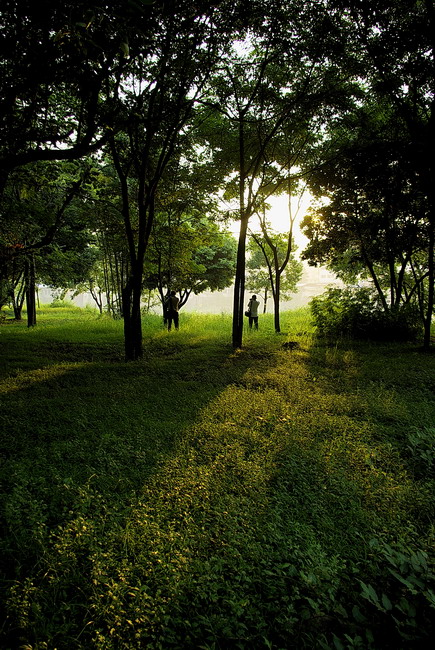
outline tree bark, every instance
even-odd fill
[[[35,265],[34,256],[30,255],[26,260],[26,297],[27,319],[27,323],[28,327],[32,327],[36,325],[36,293],[35,270]]]
[[[16,283],[12,293],[12,299],[14,315],[14,319],[18,321],[22,321],[22,310],[26,294],[26,286],[25,277],[23,272]]]
[[[233,305],[232,342],[233,347],[237,349],[242,347],[243,333],[244,302],[245,280],[246,252],[246,239],[247,235],[248,219],[245,213],[245,149],[244,134],[243,117],[240,115],[239,124],[239,163],[240,167],[239,184],[239,203],[240,225],[236,264],[236,269],[234,290]]]
[[[245,215],[241,220],[237,254],[237,260],[234,291],[233,310],[233,320],[232,341],[233,347],[237,349],[242,347],[243,333],[244,304],[245,282],[245,266],[246,244],[246,240],[248,224],[248,219]]]
[[[427,310],[424,319],[424,336],[423,347],[425,350],[429,350],[431,343],[431,328],[434,309],[434,303],[435,297],[434,293],[435,275],[435,207],[432,200],[431,211],[431,217],[428,252],[428,293]]]
[[[122,293],[123,301],[124,327],[125,353],[125,357],[126,361],[132,361],[140,359],[143,355],[141,317],[140,305],[141,295],[141,286],[142,272],[137,272],[131,275]]]
[[[276,334],[281,332],[280,325],[280,288],[281,272],[276,269],[275,274],[275,288],[273,297],[274,299],[274,326]]]

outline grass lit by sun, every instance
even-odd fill
[[[432,390],[435,360],[409,344],[360,344],[342,340],[328,346],[315,338],[307,309],[282,314],[283,335],[274,334],[271,314],[262,318],[259,332],[244,332],[244,348],[235,352],[231,346],[231,317],[183,314],[179,332],[166,332],[159,316],[143,317],[144,359],[134,363],[123,362],[122,322],[101,318],[92,310],[42,308],[34,330],[10,321],[0,327],[4,363],[0,370],[0,390],[3,463],[1,467],[3,537],[1,551],[6,623],[2,632],[2,647],[99,649],[228,648],[378,649],[424,647],[434,633],[435,582],[434,573],[435,402]],[[287,339],[299,343],[292,352],[282,347]]]

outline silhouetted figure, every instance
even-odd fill
[[[179,329],[179,299],[176,295],[175,291],[171,291],[167,305],[167,313],[168,331],[170,331],[172,326],[172,322],[174,323],[175,329]]]
[[[252,325],[255,324],[255,329],[259,330],[258,329],[258,308],[260,303],[257,299],[256,295],[252,295],[251,299],[249,301],[247,310],[249,313],[249,328],[252,329]]]

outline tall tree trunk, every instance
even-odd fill
[[[243,116],[239,122],[239,163],[240,167],[239,184],[239,202],[240,228],[237,252],[236,269],[234,290],[233,311],[232,342],[233,347],[237,349],[242,347],[243,333],[244,304],[245,282],[246,250],[246,241],[249,217],[246,210],[245,203],[245,161]]]
[[[428,293],[427,310],[424,319],[424,339],[423,346],[425,350],[429,350],[431,342],[431,329],[434,306],[435,262],[435,206],[433,200],[430,208],[431,212],[430,219],[431,219],[429,236],[428,257]]]
[[[36,325],[36,293],[35,270],[35,264],[34,257],[32,254],[26,261],[26,297],[27,319],[28,328]]]
[[[385,313],[388,314],[390,309],[382,289],[373,265],[371,261],[365,252],[364,247],[362,247],[361,252],[364,258],[365,264],[369,272],[375,287]]]
[[[11,295],[15,320],[20,321],[22,320],[22,310],[24,302],[26,295],[26,286],[27,288],[25,270],[18,274],[17,278],[14,282],[14,287]]]
[[[234,289],[233,312],[233,319],[232,342],[234,348],[242,348],[243,331],[244,305],[245,281],[245,267],[246,245],[246,240],[248,224],[248,218],[244,217],[241,221],[237,254],[236,272]]]
[[[14,316],[14,320],[19,321],[23,320],[22,319],[22,304],[18,303],[13,297],[13,306]]]
[[[14,293],[12,297],[12,301],[14,314],[14,318],[17,322],[22,320],[22,310],[24,302],[24,298],[22,300],[20,296],[16,297],[15,292]]]
[[[274,325],[276,333],[280,333],[281,329],[280,328],[280,279],[281,279],[279,271],[276,270],[275,283],[275,288],[273,297],[274,301]]]
[[[141,303],[144,261],[154,217],[155,202],[154,193],[149,193],[146,202],[144,194],[140,196],[139,211],[139,228],[137,244],[137,250],[135,250],[134,243],[131,252],[130,277],[123,290],[123,309],[125,344],[125,357],[127,361],[135,361],[143,356],[141,316]]]
[[[434,186],[435,178],[435,168],[433,154],[433,149],[435,142],[435,102],[432,98],[429,120],[429,137],[425,140],[426,148],[426,161],[425,168],[427,175],[427,191],[429,199],[429,232],[428,255],[428,296],[427,311],[424,320],[424,341],[423,346],[425,350],[429,350],[431,343],[431,327],[434,310],[435,294],[435,190]],[[431,86],[432,94],[435,90],[435,8],[432,0],[425,0],[428,21],[431,26],[431,55],[432,69]]]
[[[142,275],[141,271],[135,270],[136,272],[132,274],[122,292],[122,308],[124,320],[124,329],[125,357],[126,361],[133,361],[141,358],[143,353],[140,302],[141,297]]]
[[[23,278],[21,285],[20,283],[18,286],[18,291],[14,290],[12,294],[12,300],[14,315],[14,319],[18,321],[22,321],[22,310],[26,294],[26,284]]]

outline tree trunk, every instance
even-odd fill
[[[246,244],[249,216],[249,212],[245,206],[245,187],[246,183],[245,152],[244,118],[240,115],[239,124],[239,202],[240,228],[237,252],[233,307],[232,346],[237,349],[242,347],[243,333],[243,322],[244,316],[246,253]]]
[[[245,266],[246,240],[248,223],[248,219],[244,217],[241,219],[239,239],[237,253],[237,259],[235,279],[233,307],[233,318],[232,343],[234,348],[242,348],[243,331],[244,305],[245,281]]]
[[[18,303],[14,297],[13,300],[13,304],[14,318],[17,322],[22,320],[22,308],[23,304],[19,302]]]
[[[150,195],[148,202],[148,216],[147,213],[147,208],[142,201],[139,206],[139,228],[137,248],[137,252],[134,251],[134,243],[130,242],[133,247],[131,251],[130,275],[129,279],[122,292],[122,309],[124,321],[125,351],[125,357],[127,361],[133,361],[139,359],[143,356],[141,316],[141,304],[143,273],[145,254],[154,217],[154,196]]]
[[[12,297],[12,302],[14,314],[14,318],[17,322],[22,320],[22,310],[24,302],[25,294],[25,289],[24,291],[24,295],[21,295],[21,289],[17,295],[15,291],[13,292]]]
[[[126,361],[135,361],[143,356],[142,339],[141,314],[140,307],[142,273],[137,273],[131,276],[127,284],[123,289],[122,296],[122,308],[124,320],[124,329],[125,357]]]
[[[429,350],[431,342],[431,331],[432,319],[434,308],[434,303],[435,265],[435,206],[432,200],[431,211],[431,218],[429,238],[428,257],[428,292],[427,311],[424,320],[424,339],[423,346],[425,350]]]
[[[26,297],[27,319],[28,328],[36,325],[36,294],[35,271],[35,264],[33,255],[26,260]]]
[[[275,284],[275,289],[273,297],[274,299],[274,325],[276,333],[280,333],[281,329],[280,328],[280,273],[276,271]]]
[[[12,291],[11,295],[14,314],[14,319],[18,321],[22,321],[22,309],[25,301],[27,284],[26,267],[24,271],[20,273],[15,283],[14,289]]]

